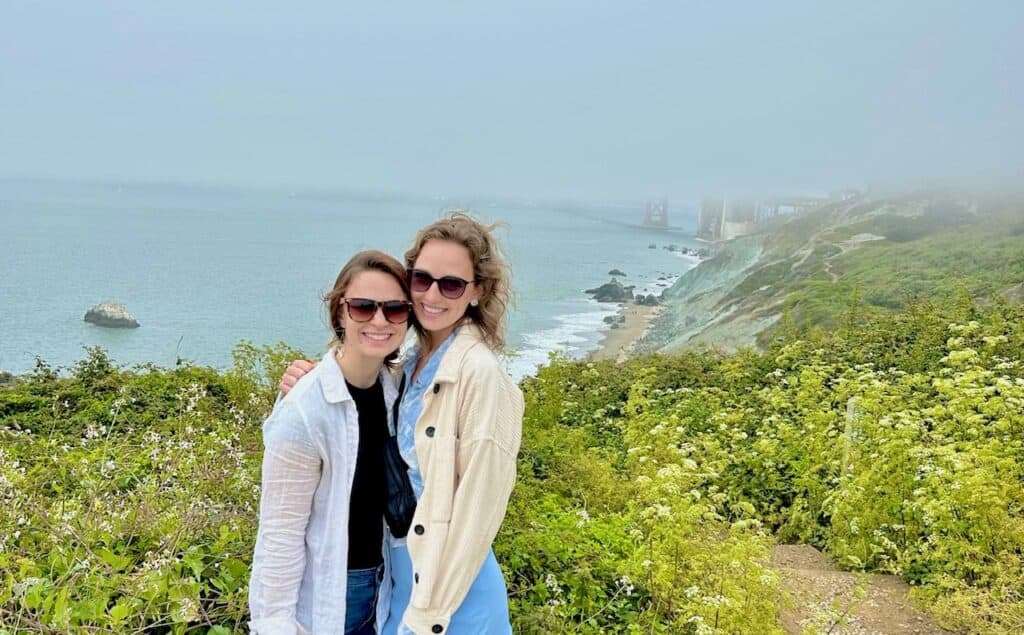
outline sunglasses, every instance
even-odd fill
[[[435,278],[430,274],[422,270],[416,269],[410,269],[408,272],[408,281],[411,291],[419,293],[426,292],[435,281],[438,285],[438,288],[442,296],[451,299],[457,299],[463,295],[467,286],[473,281],[468,281],[455,276],[444,276],[440,278]]]
[[[412,308],[412,303],[402,300],[380,301],[361,298],[350,298],[341,300],[347,305],[348,316],[355,322],[367,322],[372,320],[379,308],[382,312],[386,321],[395,324],[402,324],[408,321]]]

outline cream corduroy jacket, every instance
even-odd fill
[[[516,459],[520,444],[524,403],[522,393],[484,341],[476,325],[463,325],[438,366],[433,385],[425,394],[423,409],[415,427],[415,447],[425,485],[406,541],[414,571],[414,589],[402,622],[419,635],[433,635],[446,632],[452,614],[460,606],[485,559],[503,519],[516,477]]]

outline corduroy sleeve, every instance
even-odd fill
[[[410,602],[402,621],[419,635],[431,635],[446,632],[451,616],[461,604],[480,570],[503,520],[516,477],[516,458],[520,445],[524,397],[518,387],[508,376],[489,350],[485,355],[468,355],[460,373],[460,400],[457,426],[459,437],[456,463],[459,469],[452,504],[449,530],[442,549],[427,608],[418,608]]]

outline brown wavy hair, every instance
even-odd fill
[[[344,340],[344,330],[342,326],[342,305],[340,301],[357,274],[367,271],[378,271],[391,276],[399,285],[406,300],[411,299],[406,270],[396,258],[377,250],[365,250],[357,253],[343,266],[332,288],[323,298],[328,313],[330,327],[333,333],[329,347],[340,346]],[[414,313],[410,312],[409,327],[415,329],[419,334],[419,328]],[[398,349],[384,360],[388,366],[392,366],[398,355]]]
[[[450,241],[466,247],[471,256],[474,272],[474,282],[482,287],[483,291],[477,306],[468,306],[465,315],[480,328],[485,342],[493,351],[500,352],[506,344],[507,310],[511,300],[510,272],[500,245],[493,232],[500,224],[485,225],[461,210],[451,210],[446,217],[419,230],[412,246],[404,255],[407,268],[412,269],[425,243],[432,240]],[[422,342],[426,334],[420,329],[416,330]]]

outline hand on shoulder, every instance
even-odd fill
[[[282,396],[286,395],[296,384],[302,377],[311,371],[316,367],[317,363],[311,360],[295,360],[289,365],[281,379],[279,385],[279,389]]]

